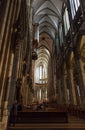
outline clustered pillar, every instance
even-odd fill
[[[59,102],[57,103],[62,105],[63,104],[75,105],[79,105],[84,106],[85,104],[85,90],[84,81],[83,66],[80,58],[78,52],[78,50],[74,50],[76,51],[71,52],[71,54],[73,53],[72,59],[73,61],[70,60],[70,56],[69,54],[69,59],[65,60],[67,61],[62,65],[66,67],[60,67],[60,63],[58,61],[57,64],[57,69],[58,67],[56,75],[57,79],[57,85],[56,83],[57,92],[56,92],[58,96],[57,97],[57,101],[55,102]]]
[[[21,0],[7,0],[7,2],[5,1],[1,1],[0,6],[0,8],[1,6],[3,11],[2,14],[3,14],[1,18],[0,19],[0,122],[1,124],[0,129],[3,130],[1,129],[5,130],[7,125],[8,117],[8,113],[10,113],[10,110],[15,99],[16,101],[17,99],[18,103],[26,103],[23,105],[27,105],[29,102],[29,100],[32,104],[32,97],[33,91],[31,75],[32,71],[30,70],[32,70],[31,66],[32,66],[32,24],[32,10],[33,10],[31,1]],[[25,96],[24,96],[26,92],[27,92],[26,98]],[[31,96],[31,100],[30,98]]]

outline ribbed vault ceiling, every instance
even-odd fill
[[[48,55],[45,47],[42,47],[43,44],[46,40],[48,46],[50,47],[53,43],[53,41],[50,45],[49,39],[52,39],[54,42],[55,36],[56,34],[57,36],[58,28],[58,22],[60,22],[62,18],[61,11],[62,13],[62,7],[63,3],[67,0],[34,0],[33,7],[33,23],[38,23],[39,25],[40,43],[41,41],[42,45],[39,46],[41,46],[38,50],[38,60],[36,61],[36,65],[40,65],[38,64],[42,63],[47,66],[48,66],[49,57],[50,57],[50,53],[49,54],[49,55]],[[50,38],[45,37],[45,40],[41,40],[43,39],[42,36],[43,33],[47,33],[45,34],[49,35]],[[48,51],[51,52],[52,52],[52,46],[51,49]]]
[[[61,17],[62,19],[61,15],[62,5],[65,0],[34,0],[33,7],[34,10],[33,13],[34,18],[33,16],[33,22],[35,23],[39,23],[39,33],[44,32],[48,33],[54,40],[55,36],[55,31],[57,34],[58,28],[58,22],[61,21]]]
[[[45,65],[47,68],[48,62],[50,55],[49,51],[43,46],[39,48],[38,51],[38,60],[36,62],[36,66],[43,65]]]

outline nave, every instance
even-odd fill
[[[80,128],[85,128],[84,124],[85,116],[85,0],[0,0],[0,130],[15,129],[32,129],[33,126],[41,129],[45,127],[49,129],[49,128],[53,128],[60,129],[58,127],[69,129]],[[18,118],[17,118],[15,127],[9,126],[10,121],[12,112],[11,111],[15,102],[16,102],[22,106],[22,111],[18,111],[16,106],[15,112]],[[44,102],[47,104],[46,110],[34,110],[34,108],[29,110],[30,105],[32,108],[35,104],[39,105]]]

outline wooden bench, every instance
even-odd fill
[[[71,104],[68,108],[68,112],[72,115],[85,119],[85,107],[76,105],[72,105],[71,107]]]
[[[38,111],[34,112],[25,112],[21,111],[23,112],[18,112],[17,124],[18,123],[67,123],[68,122],[68,118],[67,113],[66,111],[54,111],[56,112],[49,111],[43,112],[39,111],[38,113]]]

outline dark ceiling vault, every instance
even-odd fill
[[[57,35],[58,27],[58,22],[61,21],[62,17],[61,14],[63,2],[65,2],[65,0],[34,0],[33,7],[33,21],[34,23],[38,23],[39,25],[39,33],[44,32],[48,33],[54,40],[55,37],[55,32]]]

